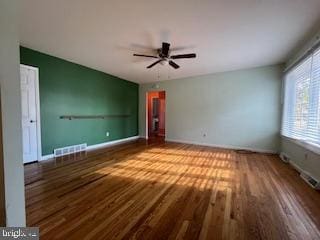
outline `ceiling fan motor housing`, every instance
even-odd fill
[[[171,51],[170,50],[170,43],[164,42],[162,44],[162,48],[157,49],[158,56],[154,56],[142,54],[132,54],[135,56],[146,57],[159,59],[157,61],[148,66],[147,67],[147,68],[151,68],[159,63],[162,65],[166,65],[168,64],[172,67],[176,69],[180,68],[181,67],[172,60],[174,59],[193,58],[197,57],[195,53],[187,54],[181,54],[170,56]]]
[[[162,49],[160,48],[158,49],[157,50],[158,54],[160,58],[168,58],[170,53],[171,52],[168,52],[168,56],[167,56],[162,53]]]

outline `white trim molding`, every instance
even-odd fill
[[[290,160],[289,159],[289,164],[297,171],[300,173],[308,174],[307,173],[306,171],[305,171],[298,165],[294,162]]]
[[[130,137],[122,139],[106,142],[98,144],[87,146],[86,151],[91,151],[102,148],[116,145],[128,142],[134,141],[140,138],[140,136],[132,136],[134,137]],[[55,157],[54,154],[48,154],[50,155],[46,155],[42,156],[41,161],[43,161],[47,160],[52,159]]]
[[[292,161],[289,161],[289,163],[295,170],[301,174],[307,175],[308,176],[312,178],[318,182],[320,182],[320,181],[309,172],[304,170],[299,165]],[[310,185],[309,182],[308,184]]]
[[[204,146],[220,148],[224,149],[239,150],[245,150],[262,153],[274,154],[278,154],[278,152],[277,151],[262,149],[253,148],[236,146],[228,145],[223,145],[207,143],[202,142],[188,141],[176,139],[170,139],[166,138],[165,141],[170,142],[182,143],[189,144]]]
[[[303,177],[303,175],[311,177],[313,179],[319,183],[320,182],[318,178],[314,177],[314,175],[313,175],[309,172],[305,170],[300,166],[298,164],[291,160],[291,158],[287,153],[283,152],[281,152],[281,154],[286,156],[289,161],[288,160],[289,165],[299,173],[300,173],[300,175],[309,185],[311,184],[307,181],[305,180],[307,179]],[[315,187],[311,185],[314,189]],[[317,189],[319,188],[317,187],[316,187]]]
[[[139,136],[132,136],[134,137],[130,137],[122,139],[106,142],[98,144],[87,146],[87,151],[89,151],[110,146],[116,145],[128,142],[134,141],[140,138]]]
[[[50,155],[46,155],[42,156],[40,160],[38,161],[43,161],[47,160],[52,159],[55,157],[54,154],[48,154]]]

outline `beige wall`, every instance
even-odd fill
[[[22,157],[21,107],[19,71],[19,50],[18,27],[18,0],[0,0],[0,75],[1,95],[2,113],[3,135],[4,166],[5,188],[5,197],[7,226],[25,226],[25,210],[24,187],[24,177]]]
[[[282,65],[270,66],[250,69],[181,79],[158,82],[159,90],[166,90],[166,139],[176,141],[218,146],[224,147],[253,149],[256,150],[277,152],[279,149],[279,138],[281,109],[280,99],[281,87]],[[146,92],[154,90],[153,84],[140,84],[139,132],[141,136],[146,136],[145,106]]]

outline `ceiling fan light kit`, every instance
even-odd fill
[[[180,67],[180,66],[172,60],[175,59],[195,58],[196,58],[196,54],[194,53],[186,54],[170,55],[170,44],[165,42],[162,43],[162,48],[158,49],[157,48],[158,56],[147,55],[143,54],[133,54],[134,56],[143,57],[153,58],[158,59],[157,61],[146,67],[149,68],[147,69],[151,68],[159,63],[162,65],[168,65],[168,64],[175,69],[181,68]]]

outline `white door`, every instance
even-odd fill
[[[37,106],[36,89],[37,73],[38,75],[37,69],[30,68],[26,66],[20,65],[21,83],[21,89],[22,111],[22,126],[23,148],[23,162],[26,163],[36,161],[38,160],[38,153],[37,130]]]

